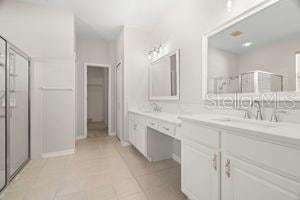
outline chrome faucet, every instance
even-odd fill
[[[256,100],[255,100],[251,103],[251,107],[254,107],[256,105],[257,110],[256,113],[256,120],[263,120],[262,109],[260,102]]]
[[[153,107],[154,112],[161,112],[162,110],[162,108],[158,106],[158,104],[154,102],[151,103],[151,104]]]
[[[278,110],[276,106],[274,109],[273,107],[273,111],[270,119],[270,122],[279,122],[278,115],[280,113],[287,113],[287,110],[279,109]]]

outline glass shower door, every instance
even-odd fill
[[[29,61],[16,51],[10,48],[9,51],[9,80],[9,100],[10,104],[9,133],[9,145],[10,143],[9,151],[10,177],[14,176],[23,165],[28,161],[29,157],[29,106],[29,101],[28,97],[29,93]]]
[[[0,191],[6,184],[6,111],[5,107],[6,87],[6,83],[5,85],[6,79],[6,43],[1,37],[0,40]]]

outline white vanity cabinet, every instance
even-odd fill
[[[300,200],[300,148],[296,146],[276,141],[268,140],[261,138],[243,136],[237,132],[227,131],[222,131],[221,137],[222,153],[222,167],[223,171],[222,176],[222,200],[246,200],[259,199],[282,200]]]
[[[223,168],[222,179],[222,200],[251,200],[255,199],[260,200],[300,200],[300,184],[293,180],[277,174],[273,173],[269,170],[258,167],[258,166],[226,154],[225,152],[222,156],[222,164]]]
[[[251,200],[255,199],[260,200],[300,200],[300,146],[256,136],[251,136],[245,132],[234,131],[230,131],[220,128],[216,128],[213,124],[203,125],[205,123],[200,123],[182,120],[182,130],[183,134],[182,139],[181,157],[182,173],[182,191],[187,195],[190,200]]]
[[[182,124],[183,133],[184,137],[182,138],[181,151],[181,159],[182,181],[182,191],[188,196],[190,200],[220,200],[220,172],[219,139],[219,134],[218,130],[206,127],[197,127],[187,123]]]
[[[129,113],[129,139],[130,143],[150,161],[153,162],[173,158],[173,156],[177,154],[174,153],[174,145],[176,149],[179,148],[173,144],[175,139],[180,141],[180,134],[175,132],[180,129],[180,121],[176,115],[165,113],[159,113],[143,112],[135,110],[131,110]]]
[[[218,156],[218,152],[188,140],[183,140],[182,145],[181,163],[182,177],[181,181],[182,187],[182,191],[192,200],[218,200],[220,192],[219,189],[219,177]]]
[[[147,157],[147,142],[146,144],[147,137],[146,139],[147,134],[146,125],[146,121],[143,117],[132,114],[130,114],[129,117],[129,139],[130,143],[138,149],[143,155]]]

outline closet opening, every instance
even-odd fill
[[[85,85],[84,90],[85,88],[84,95],[85,95],[84,100],[85,112],[84,121],[85,119],[84,136],[85,138],[102,137],[109,136],[111,124],[110,121],[111,112],[110,107],[111,94],[110,65],[92,64],[85,64]]]

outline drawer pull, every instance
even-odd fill
[[[213,167],[216,172],[217,170],[217,154],[214,154],[213,161]]]
[[[162,127],[167,131],[171,130],[170,129],[166,127]]]
[[[230,178],[231,174],[230,169],[231,164],[229,159],[227,159],[225,167],[225,173],[228,178]]]
[[[156,124],[154,122],[150,122],[152,123],[150,124],[154,126]]]

